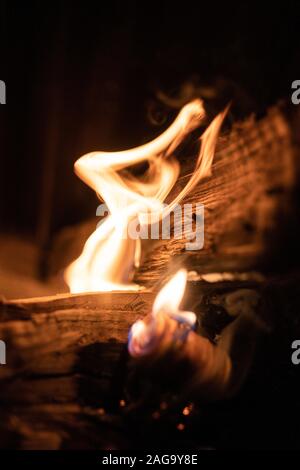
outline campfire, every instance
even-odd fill
[[[201,450],[299,450],[300,432],[296,417],[300,407],[299,393],[300,353],[300,163],[299,2],[279,2],[266,9],[252,1],[236,3],[186,2],[179,7],[172,2],[41,2],[2,2],[0,10],[1,65],[0,80],[1,205],[0,256],[0,448],[12,450],[92,450],[96,452],[52,452],[40,458],[82,462],[86,467],[92,457],[99,464],[125,464],[134,467],[140,463],[201,463]]]
[[[3,299],[1,305],[0,338],[5,349],[6,363],[0,370],[3,385],[0,395],[6,411],[2,426],[9,446],[17,438],[19,448],[59,448],[79,445],[89,447],[91,439],[97,446],[126,446],[125,434],[132,437],[139,448],[142,439],[150,433],[170,432],[176,441],[190,428],[194,446],[195,427],[200,418],[208,423],[210,418],[201,415],[201,409],[234,397],[245,383],[256,357],[256,347],[260,338],[267,337],[282,323],[278,319],[285,310],[284,300],[273,293],[279,288],[288,295],[292,285],[288,276],[280,276],[272,269],[284,242],[281,220],[291,224],[296,184],[294,123],[280,107],[275,107],[260,119],[249,118],[221,132],[229,107],[209,118],[202,100],[197,98],[184,105],[171,125],[154,140],[133,149],[115,152],[93,151],[75,161],[75,172],[97,195],[101,202],[96,214],[102,218],[97,227],[92,221],[87,239],[79,227],[62,233],[54,244],[49,263],[59,282],[56,295]],[[73,249],[72,240],[80,241],[81,253]]]

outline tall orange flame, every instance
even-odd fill
[[[138,289],[137,285],[132,283],[135,268],[139,265],[141,248],[139,238],[128,237],[128,227],[131,222],[138,224],[147,224],[145,213],[155,214],[157,220],[163,219],[196,185],[201,179],[209,175],[212,163],[218,134],[227,110],[217,115],[200,138],[201,144],[194,172],[187,184],[178,195],[166,207],[162,204],[178,178],[179,165],[173,156],[174,151],[191,131],[199,127],[205,116],[202,100],[197,99],[184,106],[171,126],[157,138],[143,146],[120,152],[93,152],[80,157],[75,164],[75,172],[85,183],[95,190],[99,197],[106,202],[109,214],[104,221],[87,240],[81,255],[65,271],[65,279],[72,293],[91,291],[104,291]],[[139,179],[120,171],[140,162],[148,162],[149,166],[144,176]],[[150,218],[152,223],[155,218]]]

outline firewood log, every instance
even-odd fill
[[[0,308],[0,338],[6,343],[7,351],[7,363],[0,371],[0,378],[10,378],[19,374],[65,374],[71,371],[76,359],[78,351],[92,344],[107,345],[102,350],[100,345],[98,349],[99,361],[103,362],[100,356],[107,354],[107,360],[112,353],[114,345],[125,345],[130,325],[138,318],[150,310],[153,299],[153,293],[145,291],[140,293],[121,292],[77,295],[64,294],[55,296],[9,301],[2,301]],[[104,365],[106,360],[103,356]]]
[[[296,232],[299,235],[299,206],[296,192],[299,186],[299,147],[295,139],[299,138],[300,118],[288,119],[279,107],[274,107],[262,120],[251,118],[241,123],[236,124],[230,132],[220,137],[210,177],[199,183],[195,190],[184,199],[183,203],[194,204],[198,202],[204,204],[204,245],[201,250],[189,251],[185,250],[186,238],[161,240],[148,250],[135,276],[135,282],[151,285],[166,273],[166,265],[171,270],[184,259],[184,265],[201,273],[258,269],[275,271],[281,269],[284,262],[283,257],[278,254],[285,248],[285,264],[288,265],[295,260],[295,252],[292,248],[297,242]],[[170,200],[185,186],[190,177],[194,162],[192,158],[182,163],[182,175],[170,195]]]
[[[170,274],[183,265],[200,273],[231,271],[241,272],[255,269],[276,272],[296,261],[293,248],[300,234],[299,223],[299,212],[297,192],[299,187],[299,141],[300,113],[287,111],[286,106],[275,106],[262,118],[251,117],[241,122],[235,123],[229,131],[224,131],[219,138],[212,168],[211,176],[200,182],[193,192],[184,199],[183,203],[202,203],[204,207],[204,245],[201,250],[189,251],[185,250],[186,238],[176,239],[171,235],[171,239],[157,240],[142,240],[142,258],[140,266],[135,275],[135,282],[151,287],[165,276],[168,269]],[[96,218],[71,228],[66,228],[54,238],[48,262],[50,277],[63,270],[71,261],[78,257],[88,236],[95,230],[97,222]],[[167,199],[170,200],[179,193],[189,180],[194,167],[196,154],[179,155],[181,175]],[[279,256],[283,248],[286,253],[285,257]]]
[[[89,448],[102,448],[113,445],[126,446],[126,433],[119,403],[124,399],[124,386],[127,380],[127,369],[128,357],[126,343],[129,328],[135,320],[150,312],[155,292],[142,291],[131,293],[126,292],[72,295],[68,294],[43,298],[2,301],[0,305],[0,336],[7,344],[7,364],[0,366],[0,433],[1,447],[28,449]],[[296,314],[299,310],[299,298],[296,294],[300,276],[285,279],[269,280],[262,282],[254,280],[243,281],[237,280],[211,283],[203,281],[189,281],[183,308],[194,308],[199,322],[198,332],[218,343],[222,331],[239,315],[240,310],[246,308],[249,290],[259,293],[262,300],[260,309],[256,312],[273,330],[274,343],[267,341],[262,363],[260,355],[254,367],[256,371],[262,369],[262,384],[257,377],[257,387],[266,388],[264,367],[265,361],[270,361],[267,367],[279,368],[284,354],[289,358],[290,341],[300,334]],[[281,371],[292,376],[285,362]],[[139,415],[142,422],[143,409],[139,407]],[[245,288],[248,293],[244,296]]]
[[[1,299],[0,308],[0,337],[7,345],[7,364],[0,366],[0,413],[1,417],[0,432],[1,446],[25,449],[53,449],[80,446],[86,448],[107,445],[106,434],[114,441],[120,438],[115,426],[114,418],[103,410],[109,403],[116,404],[123,398],[128,358],[127,341],[129,328],[138,318],[142,318],[151,311],[155,293],[146,290],[138,292],[121,292],[73,295],[69,294],[37,298],[10,300]],[[231,320],[224,307],[226,293],[243,286],[254,287],[252,282],[220,283],[214,285],[204,282],[190,282],[187,291],[186,305],[195,307],[201,324],[199,330],[211,339]],[[214,326],[207,324],[207,318],[219,318]]]

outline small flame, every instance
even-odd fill
[[[158,294],[154,302],[153,308],[153,312],[156,313],[162,310],[172,313],[175,313],[178,309],[183,297],[184,292],[187,278],[187,271],[181,268],[161,290]]]
[[[192,312],[181,311],[179,307],[183,297],[187,280],[187,271],[182,269],[177,272],[161,290],[156,297],[150,317],[147,321],[139,320],[132,325],[129,335],[129,341],[128,346],[130,354],[135,357],[144,355],[153,351],[164,335],[164,316],[169,316],[181,323],[186,324],[188,328],[192,329],[196,322],[196,315]]]
[[[103,222],[88,239],[79,258],[68,266],[64,274],[65,280],[73,293],[92,291],[136,290],[140,287],[132,283],[135,268],[139,266],[141,251],[141,240],[137,237],[131,237],[128,233],[128,228],[131,223],[138,225],[149,224],[145,214],[149,213],[156,216],[151,218],[151,222],[163,219],[196,185],[204,177],[210,173],[217,137],[227,110],[217,116],[211,123],[201,137],[201,146],[194,172],[186,186],[173,201],[165,207],[162,204],[178,178],[180,166],[173,156],[174,151],[191,131],[199,127],[205,116],[202,100],[197,99],[184,106],[171,126],[157,138],[143,146],[120,152],[92,152],[81,157],[74,164],[76,174],[100,196],[98,197],[106,202],[109,214]],[[131,166],[143,162],[148,162],[148,169],[143,177],[138,179],[124,172]],[[176,298],[180,298],[177,291]]]
[[[191,326],[195,325],[196,318],[194,313],[181,311],[180,312],[179,307],[183,297],[186,285],[188,275],[186,269],[182,269],[177,272],[165,286],[161,289],[156,298],[153,305],[153,315],[155,316],[161,312],[165,312],[177,320],[188,324]]]

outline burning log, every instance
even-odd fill
[[[73,444],[83,434],[89,434],[93,428],[94,413],[100,418],[98,412],[93,413],[92,408],[102,408],[104,400],[118,402],[123,389],[119,384],[123,378],[126,355],[126,342],[130,324],[149,310],[153,297],[151,293],[114,292],[102,294],[63,295],[12,301],[3,301],[0,308],[0,336],[6,345],[8,363],[0,368],[0,394],[2,423],[0,433],[22,441],[15,446],[23,448],[58,448],[67,433]],[[96,439],[95,429],[92,440]]]
[[[120,423],[121,417],[115,412],[124,397],[124,386],[127,382],[127,367],[128,357],[126,344],[130,327],[138,318],[144,318],[151,310],[155,294],[148,291],[72,295],[68,294],[48,297],[8,301],[2,300],[0,308],[0,336],[7,346],[7,365],[0,367],[0,400],[2,405],[0,432],[2,446],[26,449],[49,449],[98,446],[105,447],[108,441],[124,443],[124,431]],[[199,305],[199,318],[205,329],[205,309],[210,305],[209,318],[213,316],[214,302],[219,298],[218,310],[222,303],[221,297],[228,289],[232,292],[232,287],[218,285],[216,289],[206,283],[190,283],[187,304]],[[112,406],[114,413],[107,412]],[[233,288],[241,287],[239,282]],[[225,322],[231,317],[227,315]]]
[[[221,136],[218,141],[210,177],[203,179],[181,202],[192,204],[195,211],[195,203],[201,202],[204,206],[204,245],[201,250],[185,251],[186,237],[157,240],[142,240],[142,255],[140,265],[135,272],[134,281],[141,285],[153,286],[156,282],[170,274],[183,265],[200,274],[218,272],[246,272],[252,269],[274,271],[274,265],[281,269],[284,260],[277,256],[281,249],[296,242],[286,236],[297,238],[295,229],[299,231],[295,192],[299,181],[299,173],[297,139],[300,119],[298,115],[292,116],[279,106],[269,110],[266,116],[260,119],[250,118],[243,122],[235,123],[231,131]],[[51,276],[62,270],[79,255],[88,235],[94,230],[97,222],[93,221],[78,226],[78,228],[66,229],[54,239],[52,252],[49,261]],[[191,177],[195,164],[195,157],[180,160],[181,174],[169,196],[167,202],[174,199],[186,185]],[[170,273],[165,273],[167,265]],[[291,261],[286,257],[287,264]]]
[[[298,242],[295,233],[299,234],[298,201],[296,193],[299,186],[299,147],[296,140],[299,133],[300,119],[299,115],[287,118],[283,110],[277,107],[270,110],[266,116],[260,120],[251,118],[244,122],[235,124],[230,132],[219,139],[212,168],[212,176],[199,183],[193,191],[186,196],[183,202],[192,204],[195,212],[195,203],[200,202],[204,205],[205,226],[204,231],[204,245],[201,250],[185,251],[185,245],[188,237],[160,240],[147,249],[145,257],[135,275],[136,282],[151,285],[166,274],[166,265],[172,273],[184,261],[184,265],[200,274],[229,271],[240,272],[254,269],[272,271],[281,270],[284,260],[277,254]],[[193,166],[193,159],[182,162],[182,174],[170,195],[171,200],[185,186],[190,177]],[[295,255],[295,250],[291,249],[286,255],[286,266],[290,265]]]
[[[172,394],[176,390],[181,398],[210,401],[229,397],[237,391],[247,374],[255,349],[256,339],[260,332],[268,329],[257,313],[259,298],[258,294],[252,290],[241,290],[227,297],[228,310],[238,318],[225,328],[218,343],[214,344],[206,338],[197,334],[193,330],[196,323],[196,317],[194,313],[179,310],[185,288],[188,273],[184,270],[180,270],[163,288],[157,296],[150,314],[144,320],[139,320],[132,326],[129,338],[129,352],[136,360],[140,376],[145,370],[149,381],[158,382],[167,382],[166,390],[172,389]]]
[[[164,376],[170,392],[185,394],[184,387],[178,388],[178,373],[173,382],[169,361],[167,365],[168,375],[154,363],[144,372],[134,364],[135,378],[128,381],[128,357],[126,343],[130,326],[137,320],[143,318],[151,312],[155,294],[147,291],[53,296],[44,298],[1,302],[0,338],[4,340],[7,347],[7,364],[0,367],[0,385],[1,415],[0,436],[3,447],[39,449],[52,448],[103,448],[108,445],[127,446],[125,436],[129,438],[128,429],[124,428],[127,418],[122,414],[127,408],[123,406],[127,388],[133,398],[132,406],[137,405],[141,398],[147,398],[135,386],[135,379],[141,380],[143,375],[148,381],[158,373],[160,381]],[[289,333],[294,340],[299,332],[292,313],[299,310],[295,293],[299,281],[294,281],[292,287],[289,279],[275,282],[252,280],[250,275],[248,280],[235,280],[210,283],[203,281],[189,281],[183,303],[185,308],[195,310],[199,324],[198,331],[216,344],[223,340],[225,351],[231,351],[231,360],[238,365],[243,344],[247,347],[253,345],[253,338],[249,330],[241,327],[238,315],[255,309],[257,316],[275,328],[274,348],[270,348],[268,359],[276,362],[278,353],[273,360],[275,347],[286,344]],[[237,343],[227,345],[225,332],[227,328],[238,328]],[[266,389],[264,362],[259,356],[254,368],[263,368],[263,384],[257,379],[257,386]],[[158,380],[152,382],[152,391],[161,392]],[[286,352],[285,348],[279,355],[279,361]],[[140,416],[144,416],[145,409],[140,407]],[[257,294],[262,300],[257,308]],[[247,365],[244,358],[240,362]],[[205,340],[194,333],[201,341]]]
[[[114,369],[126,344],[129,330],[133,323],[148,314],[152,308],[155,292],[144,290],[137,292],[118,292],[75,294],[64,294],[46,297],[15,300],[2,300],[0,307],[0,339],[5,342],[7,351],[7,364],[0,369],[0,380],[10,381],[13,385],[14,379],[43,376],[65,376],[69,374],[100,372],[100,378],[109,377],[109,381],[113,375]],[[258,289],[260,285],[256,282],[241,282],[210,284],[203,282],[189,282],[185,302],[186,306],[195,310],[203,327],[201,331],[213,339],[227,323],[221,322],[223,315],[218,314],[219,322],[214,321],[214,329],[206,320],[210,318],[216,320],[214,310],[231,311],[226,302],[227,293],[244,287]],[[4,393],[10,401],[12,396],[6,387],[0,390],[0,398]],[[102,367],[106,373],[101,375]]]
[[[244,123],[221,142],[212,171],[213,176],[194,188],[193,193],[186,195],[185,202],[200,202],[205,204],[205,244],[203,250],[187,252],[184,264],[201,273],[210,273],[210,280],[217,280],[214,271],[247,271],[248,280],[239,279],[226,283],[226,274],[221,282],[208,284],[196,273],[197,282],[191,283],[188,302],[196,305],[195,311],[200,323],[199,332],[213,340],[224,330],[220,340],[214,344],[193,332],[189,332],[187,341],[182,343],[181,365],[189,362],[190,380],[185,391],[207,398],[208,391],[216,397],[227,397],[237,388],[244,377],[242,371],[233,365],[237,357],[235,339],[238,335],[249,346],[258,327],[252,317],[257,291],[262,291],[258,281],[250,279],[249,269],[261,267],[270,252],[269,234],[278,224],[279,216],[286,213],[295,184],[293,175],[295,151],[289,127],[282,113],[277,109],[261,121]],[[128,330],[133,323],[151,312],[155,291],[141,290],[137,292],[110,292],[94,294],[66,295],[44,298],[2,302],[0,310],[0,337],[7,345],[7,364],[0,369],[0,402],[5,405],[6,413],[0,432],[17,440],[19,448],[44,448],[46,441],[51,448],[64,447],[75,433],[80,434],[83,429],[96,445],[99,441],[94,438],[102,424],[94,416],[103,416],[103,401],[123,400],[122,396],[127,360],[126,345]],[[172,239],[163,241],[149,253],[136,275],[136,280],[141,284],[153,284],[167,275],[166,268],[174,269],[173,257],[182,253],[186,239]],[[169,355],[161,355],[146,367],[147,371],[156,370],[160,375],[169,368]],[[190,165],[187,161],[184,165],[185,173],[169,196],[173,201],[190,180]],[[247,369],[252,355],[238,348],[238,361]],[[177,331],[179,319],[163,317],[163,325],[167,325],[170,331]],[[205,315],[206,310],[210,319],[215,310],[222,319],[222,326],[211,324]],[[204,353],[208,355],[212,366],[205,370],[207,364],[203,357]],[[240,312],[241,304],[247,312],[232,321]],[[177,391],[175,380],[171,386]],[[251,295],[244,291],[252,288]]]
[[[10,379],[23,375],[48,375],[67,374],[72,372],[78,361],[77,355],[87,349],[89,345],[98,344],[100,362],[113,370],[113,356],[118,357],[122,345],[126,343],[129,327],[139,317],[149,311],[153,298],[153,293],[145,291],[138,294],[133,292],[120,292],[76,295],[64,294],[55,296],[9,301],[2,301],[0,308],[0,337],[6,343],[8,360],[6,366],[0,369],[0,379]],[[8,392],[8,388],[0,390],[0,394]]]
[[[134,292],[120,292],[76,295],[64,294],[55,296],[7,301],[3,299],[0,305],[0,337],[6,345],[7,360],[5,365],[0,367],[0,386],[1,416],[0,433],[1,447],[9,447],[27,449],[55,449],[67,446],[89,448],[92,441],[102,447],[107,446],[106,437],[112,434],[114,442],[118,436],[117,431],[110,430],[111,420],[103,410],[103,404],[118,403],[122,396],[122,382],[127,358],[126,345],[130,325],[151,308],[154,295],[150,292],[144,291],[138,294]],[[105,426],[105,434],[100,430]]]

